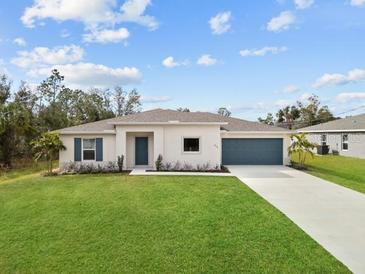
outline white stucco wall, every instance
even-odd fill
[[[152,126],[116,126],[117,136],[116,138],[117,142],[117,155],[123,154],[126,155],[126,162],[127,168],[134,168],[135,158],[134,152],[135,148],[135,136],[144,136],[149,137],[149,166],[153,167],[158,155],[161,154],[165,162],[176,163],[178,160],[181,164],[188,163],[194,165],[200,164],[201,165],[209,162],[211,166],[220,165],[220,155],[221,145],[219,125],[158,125]],[[201,148],[199,153],[183,153],[183,137],[199,137],[201,142],[200,144]],[[123,138],[127,140],[125,148],[122,144],[118,144],[119,140],[123,140]]]
[[[287,153],[287,149],[290,144],[289,134],[277,133],[244,133],[220,132],[220,125],[151,125],[147,126],[139,125],[116,125],[116,135],[110,134],[89,135],[91,134],[60,135],[63,142],[68,150],[60,152],[60,164],[69,162],[74,160],[74,137],[87,138],[103,138],[103,162],[116,161],[118,155],[125,155],[124,166],[129,169],[135,167],[135,136],[148,137],[149,155],[149,166],[153,167],[156,160],[160,153],[163,157],[164,162],[175,163],[178,161],[182,164],[186,163],[194,166],[209,163],[211,167],[221,164],[221,138],[283,138],[283,156],[284,164],[289,164],[290,160]],[[183,138],[188,137],[200,138],[200,152],[183,152]]]
[[[90,135],[84,135],[86,134],[78,135],[62,135],[61,133],[60,138],[64,145],[65,145],[66,149],[65,151],[60,151],[59,156],[60,167],[61,165],[65,163],[72,161],[74,161],[74,138],[88,138],[86,139],[95,138],[103,138],[103,162],[114,161],[116,161],[115,146],[115,135],[108,134]]]
[[[193,126],[169,126],[164,128],[164,159],[168,162],[174,162],[178,161],[182,164],[187,163],[194,166],[208,163],[212,167],[221,164],[221,148],[220,127],[217,125],[195,125]],[[183,138],[185,137],[200,138],[200,152],[183,152]]]
[[[283,164],[285,165],[289,165],[290,163],[290,158],[288,154],[288,148],[291,144],[290,135],[289,133],[267,133],[263,132],[257,133],[251,133],[247,132],[243,133],[225,132],[222,132],[221,137],[224,138],[282,138],[283,140]]]
[[[365,158],[365,133],[360,132],[358,133],[344,133],[348,135],[348,150],[342,150],[342,133],[310,133],[306,134],[307,138],[309,141],[317,144],[321,144],[321,135],[324,134],[327,136],[327,144],[330,148],[330,153],[332,153],[332,150],[337,150],[340,155],[351,157]]]

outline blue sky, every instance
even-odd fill
[[[143,95],[145,109],[160,107],[167,108],[188,107],[193,110],[213,111],[222,106],[230,108],[234,116],[254,120],[268,112],[314,93],[337,114],[353,114],[364,112],[365,108],[350,113],[346,111],[365,105],[365,0],[267,0],[263,1],[207,0],[194,1],[182,0],[167,1],[159,0],[94,0],[92,5],[85,0],[0,1],[0,72],[7,72],[16,84],[22,79],[33,85],[46,77],[52,68],[58,68],[65,76],[68,85],[85,89],[94,86],[104,88],[122,84],[127,90],[135,88]]]

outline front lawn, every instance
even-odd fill
[[[347,269],[286,217],[243,184],[233,177],[198,177],[156,176],[137,177],[122,175],[84,175],[49,177],[41,177],[37,175],[0,183],[0,273],[50,273],[54,272],[75,273],[121,272],[126,273],[205,273],[209,272],[222,273],[339,273],[349,273]]]
[[[313,175],[360,192],[365,193],[365,159],[356,158],[333,155],[322,155],[324,156],[315,155],[314,158],[307,156],[307,164],[308,168],[307,172]],[[297,157],[295,154],[291,160],[297,161]]]

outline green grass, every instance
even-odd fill
[[[308,168],[307,172],[313,175],[360,192],[365,193],[365,159],[331,155],[327,155],[321,156],[315,155],[314,158],[308,156],[307,159],[306,164]],[[291,158],[297,162],[297,156],[295,155]]]
[[[83,175],[51,177],[42,177],[38,176],[19,178],[14,181],[0,184],[0,273],[47,273],[51,272],[80,273],[114,272],[131,273],[205,273],[209,272],[220,273],[350,273],[347,269],[286,217],[234,177],[187,177],[167,176],[139,177],[120,175]]]
[[[11,169],[8,171],[0,170],[0,184],[3,183],[10,181],[14,181],[15,179],[28,177],[29,178],[42,172],[45,172],[47,168],[47,164],[45,161],[41,161],[37,163],[33,161],[29,162],[20,168],[15,168]],[[54,161],[53,163],[53,167],[58,167],[58,161]]]

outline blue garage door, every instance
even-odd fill
[[[283,165],[283,139],[277,138],[264,139],[252,138],[245,139],[222,139],[222,161],[223,165]]]

